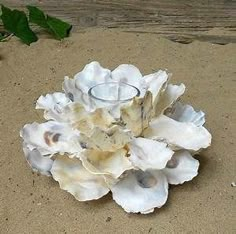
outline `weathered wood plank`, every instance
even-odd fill
[[[1,0],[2,3],[10,7],[14,7],[22,10],[26,4],[30,4],[38,6],[49,14],[59,17],[66,20],[71,23],[76,31],[89,27],[97,27],[120,28],[126,31],[132,32],[151,33],[155,33],[169,38],[173,40],[187,43],[194,39],[210,41],[216,43],[224,44],[231,42],[236,42],[236,0],[172,0],[23,0]],[[206,32],[214,28],[223,28],[226,33],[220,33],[212,35]]]

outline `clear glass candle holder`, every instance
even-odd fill
[[[140,95],[140,90],[136,87],[127,83],[119,82],[112,81],[112,82],[101,83],[94,86],[89,89],[88,93],[90,97],[96,101],[96,103],[100,103],[102,105],[100,106],[115,105],[120,103],[124,103],[130,101],[135,97]]]

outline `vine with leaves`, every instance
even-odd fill
[[[68,37],[73,26],[57,18],[46,14],[38,8],[34,6],[26,6],[28,10],[29,14],[28,15],[23,11],[15,9],[13,10],[1,4],[0,18],[2,22],[4,27],[4,31],[0,33],[0,41],[7,41],[11,36],[15,36],[19,38],[22,42],[28,45],[38,40],[38,37],[35,32],[31,29],[30,24],[35,24],[46,30],[49,33],[56,39],[60,40],[66,37]]]

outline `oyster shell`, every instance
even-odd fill
[[[167,111],[166,115],[171,118],[177,121],[182,122],[190,122],[196,125],[196,126],[200,126],[204,125],[205,121],[205,113],[200,110],[199,111],[195,111],[193,107],[190,105],[185,105],[180,102],[176,102],[173,107],[169,110]]]
[[[167,199],[168,195],[168,183],[166,177],[162,172],[157,170],[153,171],[136,171],[130,170],[128,174],[112,187],[111,188],[113,198],[116,202],[119,205],[127,212],[137,213],[139,212],[145,214],[153,212],[155,207],[160,207],[164,205]]]
[[[36,149],[43,155],[53,154],[58,153],[62,153],[62,154],[66,152],[71,153],[76,153],[82,150],[79,139],[79,132],[75,130],[71,129],[71,127],[66,124],[53,121],[49,121],[41,124],[38,123],[26,124],[21,131],[20,135],[24,140],[25,143],[30,150]]]
[[[96,111],[90,112],[86,111],[84,107],[79,103],[73,103],[66,106],[63,111],[64,117],[64,119],[67,119],[67,122],[72,125],[72,127],[89,136],[92,132],[95,127],[97,127],[103,130],[105,130],[109,128],[115,121],[115,119],[110,115],[106,109],[101,109],[101,108],[94,110]]]
[[[54,161],[50,158],[50,154],[49,156],[44,156],[36,149],[29,149],[25,143],[23,145],[23,149],[26,159],[28,163],[35,172],[40,172],[42,175],[51,176],[51,172],[50,172],[53,162]]]
[[[140,96],[143,97],[146,91],[146,82],[142,79],[142,75],[138,68],[133,65],[129,64],[122,64],[117,67],[117,68],[113,70],[111,74],[111,78],[112,80],[129,84],[139,89],[140,91]]]
[[[106,130],[103,130],[99,128],[95,127],[92,131],[91,135],[89,135],[81,134],[81,141],[86,142],[87,148],[103,151],[109,151],[113,152],[123,147],[132,140],[132,134],[129,130],[125,129],[125,130],[121,127],[117,125],[113,125],[112,127]]]
[[[148,169],[163,169],[171,158],[174,153],[171,149],[168,148],[166,143],[155,141],[150,139],[140,138],[135,138],[129,143],[130,153],[130,158],[129,158],[133,165],[140,169],[144,171]]]
[[[60,188],[67,191],[73,195],[77,200],[82,201],[92,200],[101,198],[109,192],[107,185],[103,177],[99,175],[92,174],[86,170],[83,166],[81,162],[78,158],[70,158],[63,156],[59,156],[54,161],[51,169],[51,173],[54,179],[59,182]]]
[[[192,151],[198,151],[203,148],[207,148],[211,142],[211,135],[203,126],[197,127],[195,124],[191,123],[179,122],[172,119],[164,115],[162,115],[157,118],[153,120],[150,124],[149,128],[144,131],[144,137],[159,140],[163,140],[175,149],[186,149]]]
[[[120,149],[114,152],[109,152],[93,150],[86,150],[82,153],[80,154],[80,158],[84,167],[90,172],[94,174],[102,174],[109,175],[116,179],[125,171],[133,168],[132,164],[131,163],[126,156],[127,152],[125,149]]]
[[[121,108],[121,120],[125,126],[126,128],[131,130],[135,136],[140,136],[143,131],[143,130],[149,126],[149,123],[152,116],[152,96],[151,92],[148,91],[144,97],[142,98],[135,97],[132,102],[128,104]]]
[[[75,87],[77,87],[77,89],[82,91],[82,92],[87,94],[89,89],[94,86],[98,84],[108,82],[111,76],[111,71],[102,67],[101,67],[99,63],[94,61],[86,65],[82,71],[76,74],[74,78],[75,80]]]
[[[185,85],[183,84],[178,85],[168,84],[167,87],[160,97],[157,104],[154,107],[155,116],[159,116],[161,114],[177,100],[185,91]]]
[[[176,184],[181,184],[187,181],[189,181],[193,179],[198,174],[199,162],[199,161],[193,158],[189,152],[185,150],[181,150],[181,151],[176,152],[168,163],[165,169],[163,169],[163,173],[167,176],[168,183],[178,185]]]
[[[163,91],[164,90],[165,90],[170,74],[169,75],[166,71],[160,70],[155,73],[147,75],[142,78],[145,82],[147,87],[147,90],[151,92],[152,94],[153,102],[153,106],[155,106],[157,104],[159,97]]]
[[[45,110],[44,113],[44,118],[48,120],[51,120],[64,121],[64,120],[61,114],[62,114],[63,108],[70,103],[71,103],[71,101],[64,93],[56,92],[52,94],[46,94],[48,95],[44,96],[41,95],[38,99],[36,103],[36,109],[41,109]]]
[[[106,82],[111,79],[110,78],[110,70],[104,68],[100,66],[99,62],[94,61],[86,65],[84,69],[80,72],[75,75],[73,79],[68,78],[70,77],[65,77],[65,79],[63,85],[63,89],[65,92],[68,98],[74,102],[78,102],[78,103],[82,104],[86,111],[94,111],[96,108],[96,102],[90,98],[88,94],[88,90],[92,87],[98,84]]]
[[[83,106],[86,110],[87,111],[94,111],[96,108],[96,104],[91,99],[88,94],[83,92],[80,88],[77,87],[75,83],[75,79],[72,79],[66,76],[63,83],[63,89],[67,97],[73,102],[77,102],[83,105]]]

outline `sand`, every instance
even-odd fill
[[[204,42],[194,42],[187,45],[171,42],[165,39],[160,39],[156,35],[124,33],[117,30],[105,30],[101,29],[88,31],[78,34],[74,34],[63,42],[44,38],[28,47],[14,38],[8,42],[0,44],[0,142],[1,151],[0,162],[0,221],[1,233],[41,233],[172,233],[236,233],[235,218],[235,187],[231,186],[232,181],[236,182],[235,167],[236,99],[235,95],[236,87],[236,44],[216,45]],[[65,75],[71,76],[82,69],[85,64],[96,59],[104,66],[112,69],[122,63],[130,63],[139,67],[143,74],[148,74],[160,68],[167,68],[173,73],[172,82],[177,83],[183,82],[187,87],[186,93],[182,100],[206,112],[207,121],[206,126],[213,135],[212,146],[197,157],[201,163],[199,176],[192,181],[179,186],[171,187],[168,201],[164,207],[149,215],[126,214],[112,199],[110,194],[98,201],[81,203],[75,200],[72,195],[60,189],[57,183],[50,178],[32,173],[24,158],[19,133],[20,128],[26,123],[37,121],[43,121],[42,112],[34,109],[35,102],[40,95],[61,90],[61,84]]]

